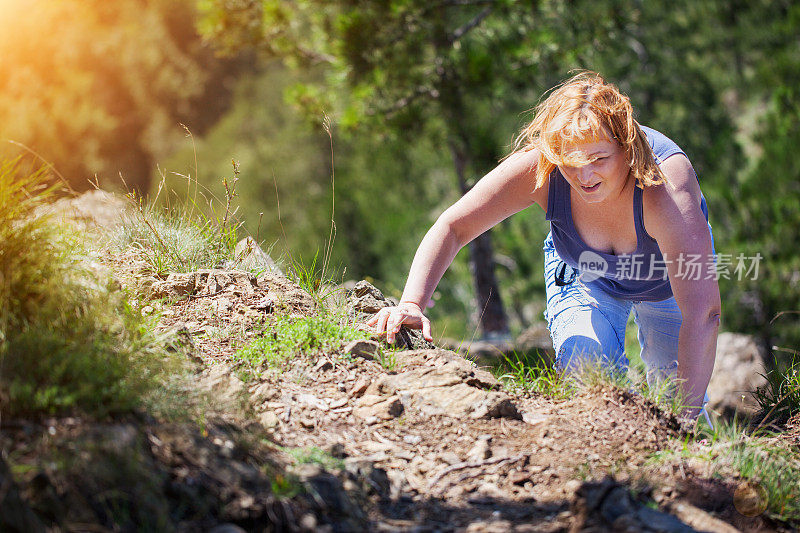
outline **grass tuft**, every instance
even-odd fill
[[[543,357],[538,351],[532,354],[521,354],[515,351],[510,355],[504,355],[504,361],[492,370],[496,378],[504,384],[507,388],[543,394],[555,398],[567,398],[574,390],[574,384],[569,381],[565,375],[554,367],[548,358]]]
[[[298,464],[317,464],[328,470],[344,469],[344,461],[317,447],[311,447],[301,448],[280,448],[295,459]]]
[[[764,386],[758,388],[753,394],[760,407],[759,419],[763,420],[762,424],[771,423],[781,426],[786,424],[788,420],[800,413],[800,361],[792,361],[791,365],[784,371],[774,370],[765,375],[767,382]]]
[[[139,200],[136,209],[127,215],[114,236],[112,243],[117,250],[132,250],[146,263],[153,273],[160,275],[171,272],[189,272],[204,268],[209,268],[235,261],[235,248],[238,236],[237,226],[220,226],[200,213],[188,218],[180,209],[159,209],[150,204],[145,205],[143,201]]]
[[[107,275],[95,273],[73,230],[37,213],[37,208],[51,198],[54,189],[47,187],[47,176],[42,172],[22,174],[17,160],[0,164],[0,390],[5,416],[41,416],[76,413],[100,417],[137,408],[146,393],[156,388],[169,363],[140,314],[130,306],[125,295]]]
[[[258,376],[264,371],[270,368],[281,371],[291,359],[300,356],[312,358],[319,357],[335,352],[346,342],[366,338],[365,333],[347,324],[346,320],[338,320],[331,316],[324,315],[296,318],[281,315],[276,317],[263,334],[238,351],[234,356],[239,365],[239,373],[246,381]]]

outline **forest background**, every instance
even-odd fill
[[[153,194],[162,185],[172,192],[160,196],[174,203],[200,195],[224,197],[222,177],[233,178],[232,160],[237,163],[238,218],[274,257],[320,269],[333,218],[336,228],[330,267],[317,275],[337,281],[366,278],[398,297],[418,242],[439,214],[510,151],[512,141],[543,93],[577,69],[597,70],[631,96],[639,121],[665,133],[682,147],[693,162],[709,205],[717,252],[734,257],[730,279],[722,279],[723,329],[757,334],[768,349],[767,364],[787,365],[800,348],[800,235],[800,163],[795,156],[800,137],[800,5],[789,1],[635,1],[381,0],[376,2],[295,0],[62,0],[0,1],[0,157],[25,156],[33,167],[47,161],[77,191],[97,187]],[[548,229],[542,211],[531,208],[503,222],[457,259],[439,286],[431,313],[437,336],[470,337],[481,320],[484,332],[507,327],[516,334],[540,319],[544,301],[541,243]],[[762,255],[757,279],[737,279],[734,268],[737,255]]]

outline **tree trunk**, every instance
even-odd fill
[[[475,288],[480,324],[484,337],[505,336],[509,333],[507,319],[495,276],[493,250],[490,229],[469,243],[470,267]],[[461,194],[465,194],[469,189],[465,175],[468,164],[467,154],[452,140],[450,146]]]

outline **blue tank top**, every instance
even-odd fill
[[[660,301],[673,296],[667,275],[667,268],[657,242],[646,231],[643,224],[642,203],[642,188],[634,187],[633,212],[637,241],[637,247],[633,253],[617,255],[594,250],[585,243],[578,233],[573,223],[571,205],[571,187],[556,166],[549,178],[549,190],[546,220],[550,221],[552,242],[561,260],[577,271],[583,283],[601,288],[609,294],[620,299],[640,301]],[[672,155],[684,152],[670,139],[654,129],[641,126],[659,164]],[[708,212],[705,199],[701,194],[701,209],[708,221]]]

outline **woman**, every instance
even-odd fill
[[[516,140],[515,151],[440,216],[418,247],[399,306],[383,309],[368,322],[391,343],[402,325],[418,328],[431,341],[431,324],[423,312],[438,282],[458,251],[474,238],[511,215],[535,203],[545,210],[552,229],[544,241],[547,304],[545,312],[556,352],[556,366],[571,372],[588,360],[612,370],[626,370],[628,362],[624,352],[625,325],[632,309],[637,325],[649,385],[653,386],[670,377],[680,384],[687,416],[696,417],[707,399],[704,395],[713,369],[721,306],[713,258],[713,243],[706,205],[690,161],[675,143],[655,130],[638,125],[628,98],[597,74],[585,71],[556,88],[537,108],[533,119]]]

